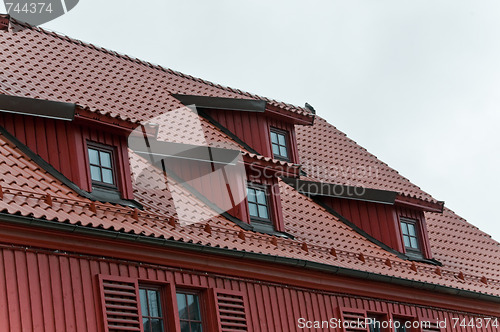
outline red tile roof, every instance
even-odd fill
[[[321,118],[317,117],[313,126],[296,126],[299,153],[304,170],[310,179],[341,184],[396,191],[408,196],[430,201],[436,201],[433,197],[419,188],[390,167],[349,138],[342,132]],[[449,209],[445,209],[443,214],[426,212],[426,219],[432,251],[434,258],[455,269],[486,276],[500,280],[500,244],[494,240],[488,235],[458,216]]]
[[[149,189],[144,186],[135,186],[135,196],[146,208],[139,212],[130,208],[104,203],[93,203],[64,185],[28,158],[4,136],[0,135],[0,165],[1,189],[0,211],[67,223],[119,231],[225,248],[305,260],[380,274],[452,287],[500,296],[500,250],[497,242],[447,209],[444,214],[426,213],[434,257],[444,263],[440,274],[436,274],[435,267],[422,263],[412,263],[382,249],[351,229],[314,202],[282,182],[280,184],[286,231],[296,237],[292,240],[243,230],[232,222],[214,212],[186,190],[178,188],[177,196],[185,198],[186,208],[177,215],[172,203],[172,193],[167,190]],[[92,111],[129,120],[139,121],[183,106],[170,93],[184,93],[237,98],[262,98],[257,96],[217,85],[35,28],[29,28],[16,33],[0,31],[0,38],[3,48],[1,63],[5,71],[0,79],[0,93],[73,102],[87,107]],[[300,158],[309,179],[379,189],[394,190],[406,195],[430,201],[434,199],[319,117],[313,126],[297,126],[297,132]],[[201,121],[211,145],[223,147],[235,142],[207,122]],[[270,100],[270,104],[291,112],[308,112],[304,109]],[[201,214],[207,215],[205,222],[181,227]],[[171,125],[186,125],[179,117]],[[456,279],[460,271],[464,274],[465,280]],[[482,276],[489,279],[486,285],[481,280]],[[210,224],[210,233],[204,227]]]
[[[308,178],[312,180],[354,186],[360,186],[369,188],[395,191],[411,197],[416,197],[424,200],[435,201],[432,196],[424,192],[418,187],[402,176],[396,171],[370,153],[322,118],[317,117],[313,126],[296,126],[297,141],[301,162]]]
[[[184,106],[171,94],[186,94],[233,98],[266,100],[268,104],[286,112],[291,112],[312,118],[310,111],[306,109],[227,87],[133,58],[39,28],[29,26],[11,19],[13,25],[19,24],[29,28],[19,32],[2,34],[2,61],[4,66],[11,68],[10,74],[2,77],[2,86],[0,92],[13,95],[76,103],[93,111],[131,121],[139,121],[151,118],[156,114]],[[21,53],[23,66],[18,66]]]

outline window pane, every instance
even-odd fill
[[[199,306],[199,300],[197,295],[188,294],[189,311],[190,317],[191,320],[200,321],[201,319],[200,311]]]
[[[182,321],[180,322],[181,332],[192,332],[190,331],[189,322],[184,322]]]
[[[147,302],[146,291],[145,289],[139,289],[141,307],[142,315],[145,316],[149,316],[149,312]]]
[[[113,178],[112,171],[109,169],[104,169],[103,167],[102,172],[102,182],[110,184],[113,184]],[[91,167],[93,167],[92,165]]]
[[[90,164],[92,164],[99,165],[99,162],[98,151],[94,149],[89,148],[88,150],[89,156],[89,160]]]
[[[255,190],[251,188],[247,188],[247,198],[249,202],[253,202],[254,203],[256,202],[255,191]]]
[[[258,216],[258,212],[257,205],[253,203],[249,203],[249,214],[252,216],[256,216],[256,217]]]
[[[418,243],[417,238],[413,237],[410,238],[411,246],[413,248],[418,248]]]
[[[287,155],[287,151],[286,147],[282,146],[280,146],[280,155],[284,157],[288,157]]]
[[[416,236],[415,229],[415,228],[414,224],[408,224],[408,229],[409,235]]]
[[[152,319],[151,322],[151,331],[154,332],[164,332],[163,325],[163,321],[159,319]]]
[[[102,166],[111,168],[111,154],[107,152],[100,151],[99,153],[100,155],[100,161]]]
[[[369,332],[381,332],[380,327],[380,321],[376,318],[371,318],[369,326]]]
[[[404,235],[408,235],[408,231],[407,224],[405,222],[401,222],[402,232]]]
[[[405,247],[410,247],[410,241],[408,236],[403,236],[404,242]]]
[[[202,324],[200,323],[191,323],[191,331],[194,332],[202,332]]]
[[[148,290],[148,294],[149,304],[150,314],[149,316],[155,317],[159,317],[161,312],[159,300],[158,292],[154,290]]]
[[[272,146],[273,154],[276,155],[280,155],[280,149],[278,145],[274,144]]]
[[[100,168],[96,166],[90,166],[91,175],[91,179],[94,181],[98,181],[100,182],[102,181],[101,176]]]
[[[188,314],[187,310],[186,299],[185,294],[178,293],[177,295],[177,299],[178,309],[180,319],[188,319]]]
[[[266,205],[266,196],[264,191],[262,190],[256,190],[257,202],[257,203]]]
[[[266,219],[268,219],[268,217],[267,206],[259,205],[258,208],[259,213],[259,217]]]
[[[148,332],[151,331],[150,321],[149,318],[143,318],[143,321],[144,331]]]
[[[404,322],[401,322],[401,324],[399,328],[396,330],[399,332],[407,332],[405,325],[404,327]]]
[[[285,147],[286,143],[285,136],[280,134],[279,136],[278,134],[279,143],[280,145],[284,145]]]
[[[278,143],[278,137],[276,133],[275,132],[271,132],[271,139],[272,143]]]

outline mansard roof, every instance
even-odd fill
[[[46,221],[139,236],[214,248],[226,251],[257,254],[345,269],[386,277],[390,280],[403,280],[492,295],[500,298],[500,245],[490,237],[445,207],[443,213],[426,212],[430,241],[434,258],[444,264],[440,267],[406,260],[396,253],[383,249],[347,226],[311,199],[301,194],[284,182],[279,181],[286,232],[293,236],[288,238],[254,232],[213,211],[189,191],[178,187],[177,197],[183,197],[187,207],[181,216],[176,215],[170,190],[135,187],[135,198],[144,206],[144,210],[93,201],[77,192],[23,152],[24,147],[6,132],[0,134],[0,211],[5,214],[36,218],[37,222]],[[30,27],[11,19],[8,30],[0,30],[3,74],[0,78],[0,94],[12,95],[74,103],[91,112],[130,122],[138,122],[183,106],[173,94],[183,94],[264,100],[278,111],[308,119],[314,118],[309,110],[226,87],[135,59],[38,28]],[[433,203],[438,201],[364,149],[323,119],[317,116],[313,126],[296,126],[299,153],[306,180],[318,181],[392,191],[411,198]],[[218,128],[200,119],[213,145],[233,141]],[[206,215],[206,222],[189,224],[190,219],[199,218],[199,214]],[[251,154],[240,147],[247,156],[262,161],[262,157]],[[20,23],[26,28],[14,32]],[[363,170],[361,174],[351,170]]]

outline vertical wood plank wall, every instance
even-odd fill
[[[453,317],[468,320],[472,317],[463,313],[366,298],[348,296],[266,283],[245,279],[239,279],[194,272],[180,271],[159,266],[140,265],[130,262],[91,257],[7,247],[1,247],[0,252],[0,331],[34,331],[38,332],[51,331],[102,331],[102,316],[96,275],[101,274],[144,279],[161,282],[168,281],[183,287],[219,288],[244,293],[248,321],[249,331],[298,331],[297,324],[299,318],[303,317],[309,320],[327,320],[333,317],[339,318],[339,307],[359,308],[376,313],[388,313],[394,316],[405,316],[414,317],[420,320],[446,319],[450,322]],[[452,328],[448,323],[448,329],[441,331],[496,331],[493,327],[478,329]],[[311,329],[315,331],[324,331],[325,329]]]
[[[210,116],[262,155],[268,157],[272,157],[271,143],[270,138],[270,128],[273,127],[283,130],[288,131],[290,135],[290,145],[291,161],[295,163],[299,162],[294,125],[278,119],[269,117],[261,113],[232,111],[228,110],[207,110]]]
[[[353,200],[328,197],[323,197],[324,202],[348,220],[365,231],[378,240],[384,243],[394,249],[400,251],[403,249],[400,241],[398,241],[400,234],[399,226],[394,218],[394,207],[390,205]]]

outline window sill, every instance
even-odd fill
[[[122,199],[120,192],[116,190],[98,187],[92,187],[92,192],[88,193],[91,195],[91,199],[102,202],[107,202],[140,209],[142,210],[143,206],[139,203],[133,200]]]
[[[290,158],[288,158],[281,156],[277,155],[273,155],[273,159],[279,160],[282,161],[291,163],[291,162]]]
[[[421,256],[423,255],[421,255],[418,257],[414,255],[410,255],[407,253],[406,255],[409,261],[413,261],[418,262],[425,263],[438,266],[442,266],[442,263],[434,259],[428,259]]]
[[[265,223],[257,220],[252,220],[250,225],[251,225],[253,231],[260,233],[277,236],[278,237],[294,239],[294,236],[285,232],[276,231],[273,225],[269,222]]]

